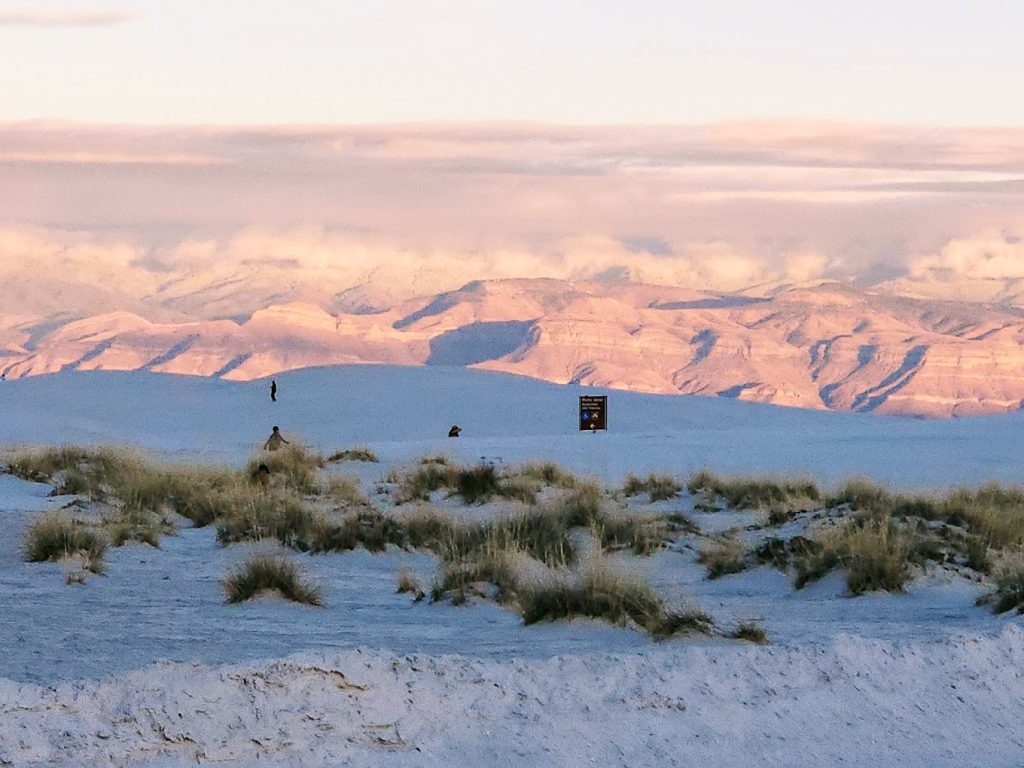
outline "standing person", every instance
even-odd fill
[[[273,426],[272,433],[268,438],[263,446],[264,450],[271,451],[276,451],[284,445],[289,444],[289,441],[285,440],[280,433],[278,426]]]
[[[277,387],[276,380],[272,379],[270,387],[270,394],[272,402],[276,402]]]

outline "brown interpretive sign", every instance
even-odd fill
[[[579,399],[579,430],[584,431],[607,430],[607,396],[581,395]]]

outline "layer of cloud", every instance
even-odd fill
[[[371,282],[381,301],[456,287],[476,278],[535,277],[586,279],[609,274],[703,290],[729,291],[770,283],[839,279],[870,283],[900,275],[932,282],[990,275],[995,279],[1020,276],[1020,246],[1007,234],[1024,215],[1024,129],[957,129],[801,123],[761,123],[667,127],[583,127],[516,124],[254,127],[136,127],[32,122],[0,125],[0,206],[11,242],[0,237],[0,272],[31,242],[48,242],[35,251],[71,255],[95,247],[95,262],[113,264],[138,294],[166,284],[183,295],[201,283],[243,277],[255,296],[272,295],[274,285],[326,299]],[[50,268],[96,280],[84,266],[57,261]]]
[[[51,8],[22,8],[10,10],[0,10],[0,26],[74,27],[95,27],[116,25],[133,19],[134,15],[126,11],[101,9],[89,10],[82,10]]]

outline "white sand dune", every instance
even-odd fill
[[[21,766],[106,765],[182,766],[199,764],[299,766],[447,766],[458,765],[599,766],[895,766],[929,768],[936,766],[1019,766],[1024,752],[1024,629],[1010,627],[994,638],[925,643],[896,643],[841,637],[826,647],[786,648],[731,646],[660,650],[641,655],[556,658],[542,662],[479,661],[461,657],[395,656],[355,651],[215,668],[164,663],[103,683],[66,683],[52,689],[0,680],[0,764]]]
[[[304,555],[303,564],[324,587],[327,607],[319,610],[272,601],[225,607],[218,580],[246,547],[219,548],[210,529],[184,529],[157,550],[133,544],[110,552],[108,575],[67,587],[54,564],[26,564],[19,550],[24,525],[39,511],[61,505],[46,486],[0,476],[0,765],[23,766],[449,766],[454,765],[567,766],[805,766],[996,767],[1024,765],[1024,629],[1019,616],[996,617],[973,601],[984,588],[941,572],[922,575],[902,594],[846,598],[838,576],[796,592],[786,575],[765,566],[711,582],[690,555],[668,550],[635,562],[666,595],[682,589],[724,625],[759,616],[776,645],[757,647],[720,639],[681,639],[659,644],[636,632],[584,621],[524,627],[518,615],[489,603],[416,605],[394,591],[394,571],[408,565],[429,579],[433,560],[422,553]],[[575,388],[474,371],[380,367],[315,369],[281,376],[279,403],[270,404],[265,382],[239,383],[148,374],[76,373],[0,383],[0,444],[69,442],[137,444],[164,459],[241,462],[275,422],[323,450],[365,443],[381,455],[383,464],[349,467],[371,486],[393,464],[442,449],[462,458],[553,459],[616,484],[626,471],[666,471],[680,476],[700,467],[747,472],[803,472],[822,482],[857,473],[913,487],[940,487],[994,477],[1012,481],[1024,476],[1019,415],[932,422],[795,410],[731,401],[612,393],[608,434],[576,433]],[[453,421],[466,429],[458,441],[443,437]],[[721,522],[714,513],[694,518],[711,531]],[[722,515],[729,526],[743,515]]]

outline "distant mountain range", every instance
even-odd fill
[[[303,367],[345,363],[464,366],[510,372],[549,381],[649,392],[729,397],[796,407],[938,417],[1020,410],[1024,397],[1024,312],[1018,307],[1016,285],[974,285],[969,301],[949,301],[940,284],[904,281],[863,291],[835,283],[773,287],[760,293],[724,294],[631,282],[618,274],[579,283],[548,279],[515,279],[472,282],[456,290],[410,299],[408,283],[389,293],[386,280],[327,295],[308,285],[273,290],[267,285],[225,282],[173,293],[177,286],[163,286],[161,296],[127,301],[113,284],[96,288],[85,302],[62,301],[55,275],[56,294],[7,284],[6,313],[0,313],[0,369],[10,378],[70,370],[140,370],[245,380]]]

